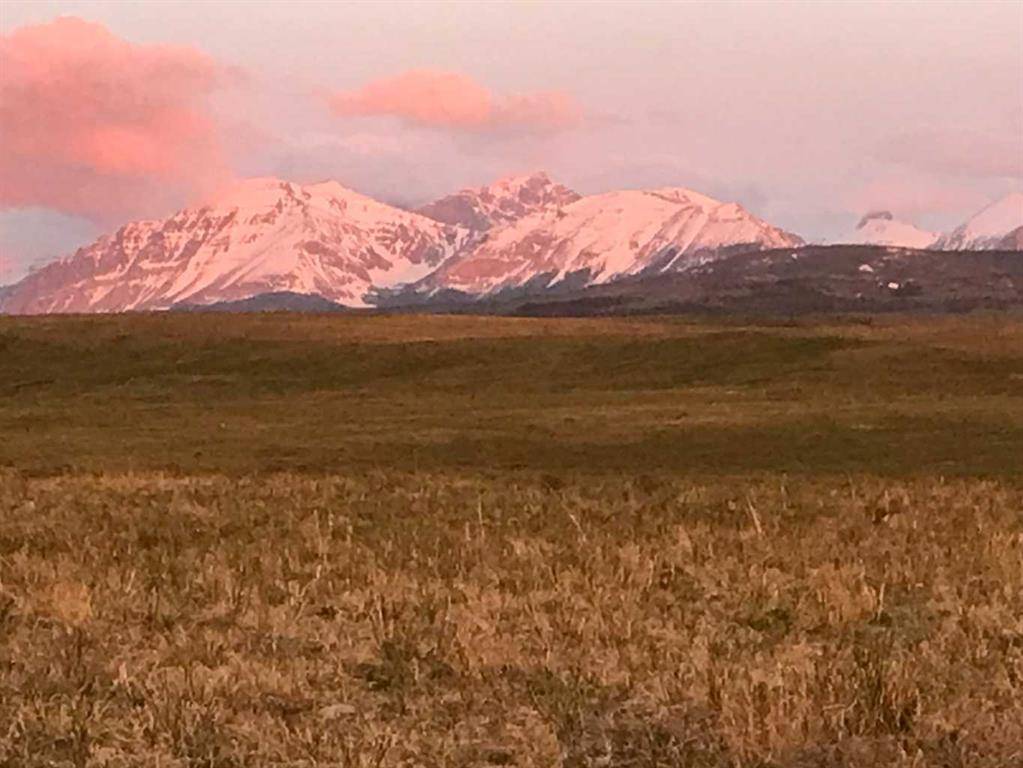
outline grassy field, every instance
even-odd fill
[[[915,474],[1016,476],[1023,431],[1023,322],[1003,318],[882,320],[873,323],[762,327],[697,325],[676,320],[536,320],[499,318],[242,316],[207,315],[24,320],[0,319],[0,463],[29,473],[166,470],[184,473],[343,472],[377,468],[432,471],[538,471],[568,475],[619,472],[746,474],[753,472]]]
[[[181,316],[0,319],[0,766],[480,766],[702,766],[709,768],[1023,766],[1023,320],[1007,316],[715,324],[678,319],[536,320],[495,317]]]

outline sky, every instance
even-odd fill
[[[0,4],[0,285],[133,219],[165,216],[242,177],[271,175],[303,183],[330,178],[394,204],[416,205],[463,187],[539,169],[584,194],[624,188],[680,186],[741,204],[771,222],[813,240],[841,238],[867,210],[886,209],[929,230],[950,229],[991,201],[1023,185],[1023,0],[956,2],[439,2],[62,2],[3,0]]]

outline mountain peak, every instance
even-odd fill
[[[1007,236],[1023,225],[1023,192],[1017,191],[1008,194],[986,206],[949,234],[937,240],[936,247],[951,250],[999,248]]]
[[[221,187],[201,202],[202,207],[221,208],[227,207],[250,208],[257,208],[273,206],[283,196],[294,191],[296,185],[278,178],[269,176],[240,179],[235,180]]]
[[[926,231],[909,222],[905,222],[895,218],[890,210],[876,209],[868,212],[862,216],[852,233],[835,241],[842,244],[875,245],[919,249],[929,248],[936,241],[937,233]]]
[[[533,173],[505,177],[482,187],[466,188],[421,207],[416,212],[441,222],[461,226],[480,233],[498,225],[504,225],[541,211],[558,208],[576,201],[580,196],[572,190],[551,180],[546,172],[538,171]]]
[[[737,203],[725,203],[709,196],[684,187],[664,187],[644,192],[648,194],[655,194],[674,202],[692,204],[704,208],[715,208],[726,205],[741,208]]]
[[[968,220],[967,224],[973,234],[991,236],[1003,235],[1008,231],[1023,223],[1023,192],[1018,191],[1009,193],[998,200],[985,207]]]
[[[219,209],[237,208],[244,210],[273,208],[283,201],[289,200],[296,202],[324,198],[349,199],[370,199],[334,180],[325,180],[309,184],[301,184],[270,176],[236,180],[222,187],[202,201],[200,207]]]
[[[305,185],[305,189],[318,194],[335,197],[344,198],[357,197],[364,198],[366,196],[342,184],[338,181],[333,179],[327,179]]]
[[[542,170],[539,170],[524,174],[516,174],[503,177],[490,184],[478,189],[517,189],[526,186],[545,185],[549,185],[554,183],[547,172]]]

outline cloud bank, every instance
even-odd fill
[[[0,208],[40,206],[101,221],[117,221],[126,216],[141,215],[222,178],[225,167],[216,125],[206,98],[225,83],[228,71],[207,55],[190,47],[158,45],[133,45],[113,35],[104,26],[72,18],[59,18],[53,22],[20,28],[0,40]]]

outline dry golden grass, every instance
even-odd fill
[[[765,476],[759,480],[654,476],[587,478],[481,473],[398,473],[177,477],[156,473],[38,478],[10,471],[0,474],[0,764],[7,766],[504,766],[910,767],[1023,765],[1023,491],[1006,481]]]

